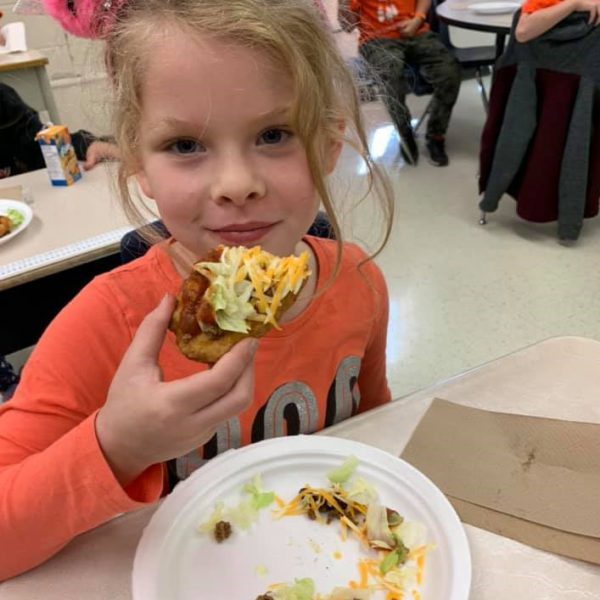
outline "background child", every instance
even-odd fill
[[[515,32],[516,41],[525,43],[541,35],[552,28],[573,12],[589,12],[589,24],[600,25],[600,0],[525,0],[521,9],[521,14]]]
[[[39,144],[35,139],[36,134],[44,127],[37,112],[25,103],[15,89],[5,83],[0,83],[0,179],[46,167]],[[99,138],[84,129],[71,133],[72,142],[78,159],[84,162],[84,167],[87,171],[103,160],[118,158],[118,149],[106,138]]]
[[[427,22],[427,14],[430,8],[430,0],[339,0],[339,22],[348,32],[357,26],[360,33],[359,52],[383,84],[385,92],[384,99],[392,120],[402,139],[401,151],[404,158],[409,164],[417,165],[419,152],[412,128],[410,114],[405,99],[410,90],[411,81],[407,81],[405,73],[406,63],[418,66],[421,74],[433,87],[433,100],[427,126],[427,146],[430,162],[436,166],[446,166],[449,162],[445,147],[445,137],[453,107],[457,99],[461,80],[460,68],[457,62],[435,33],[431,31]]]
[[[126,181],[134,174],[145,194],[154,199],[172,238],[151,248],[143,257],[94,280],[67,306],[46,331],[29,360],[14,398],[0,408],[0,539],[11,551],[0,556],[0,580],[42,563],[75,536],[117,515],[156,501],[168,489],[165,462],[174,460],[174,474],[180,479],[221,451],[275,436],[312,432],[391,400],[384,369],[388,308],[386,284],[379,270],[357,246],[342,243],[326,178],[335,166],[346,132],[365,159],[390,216],[390,191],[369,157],[352,78],[338,53],[330,30],[311,0],[134,0],[112,4],[113,15],[102,0],[86,24],[83,11],[65,9],[57,16],[72,30],[107,38],[107,59],[116,94],[116,137],[121,151],[120,182],[125,202],[130,202]],[[308,251],[312,274],[293,307],[281,318],[281,327],[260,340],[240,342],[211,369],[182,357],[167,329],[175,295],[194,261],[218,244],[260,246],[279,255]],[[322,201],[337,234],[338,242],[304,236]]]

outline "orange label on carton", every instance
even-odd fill
[[[40,146],[52,185],[59,186],[70,186],[81,178],[81,174],[75,153],[67,127],[59,125],[55,125],[42,130],[35,136]]]

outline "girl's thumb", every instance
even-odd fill
[[[170,294],[166,294],[155,309],[144,318],[135,334],[131,344],[126,354],[127,360],[131,359],[144,362],[149,361],[156,362],[165,337],[166,331],[173,311],[174,303],[174,297]]]

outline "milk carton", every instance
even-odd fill
[[[45,128],[36,134],[36,139],[39,143],[47,168],[52,185],[57,186],[68,186],[73,184],[81,178],[81,172],[79,168],[76,156],[67,127],[60,125],[56,125]]]

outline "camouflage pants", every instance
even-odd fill
[[[443,136],[447,130],[452,110],[458,95],[461,77],[460,66],[434,32],[427,32],[416,37],[404,39],[383,39],[372,40],[361,45],[360,54],[370,66],[374,75],[383,84],[384,100],[391,117],[400,134],[409,127],[411,117],[405,102],[406,95],[413,89],[413,83],[405,73],[405,63],[418,66],[422,76],[433,88],[433,96],[427,128],[427,136]]]

